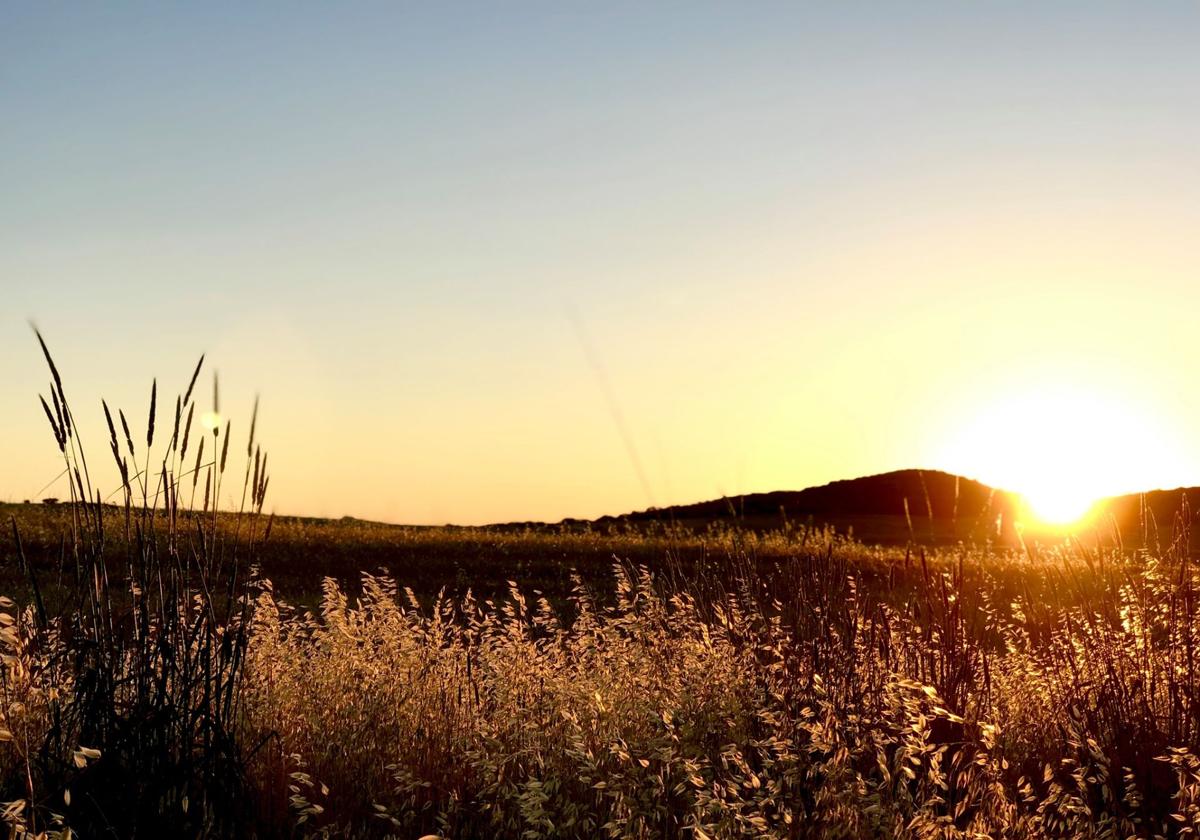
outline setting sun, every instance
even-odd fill
[[[1019,493],[1025,502],[1025,515],[1029,523],[1061,527],[1081,523],[1098,500],[1107,496],[1161,487],[1170,480],[1177,465],[1177,446],[1164,421],[1154,416],[1138,399],[1109,387],[1080,381],[1038,382],[1013,388],[964,418],[946,448],[943,460],[952,467],[994,485]]]
[[[1073,487],[1067,482],[1058,486],[1049,485],[1032,490],[1023,491],[1022,495],[1029,508],[1029,514],[1035,519],[1048,525],[1065,526],[1078,523],[1085,517],[1097,500],[1093,491],[1086,487]]]

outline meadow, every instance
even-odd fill
[[[1070,542],[1019,549],[989,545],[871,547],[824,529],[796,525],[772,531],[584,528],[432,529],[281,518],[263,514],[270,474],[250,421],[231,449],[232,425],[192,432],[195,382],[159,412],[155,385],[144,424],[103,406],[122,486],[115,506],[92,484],[62,380],[48,353],[54,385],[43,404],[72,489],[64,505],[5,507],[11,530],[2,550],[9,597],[0,602],[0,777],[3,819],[12,837],[337,837],[554,838],[1185,837],[1200,828],[1200,740],[1197,583],[1187,515],[1158,543],[1099,547]],[[223,484],[245,500],[238,511],[215,511]]]

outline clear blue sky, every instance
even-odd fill
[[[1060,382],[1081,395],[1069,405],[1142,407],[1115,427],[1157,441],[1171,457],[1129,457],[1117,483],[1200,483],[1187,430],[1200,427],[1200,398],[1193,398],[1200,186],[1200,6],[1193,3],[619,4],[7,4],[0,11],[0,379],[8,408],[0,449],[0,499],[28,497],[56,473],[55,452],[35,398],[46,378],[25,321],[35,317],[55,349],[79,409],[98,422],[102,392],[140,415],[150,377],[177,388],[202,350],[220,367],[233,416],[261,390],[280,510],[422,522],[586,516],[727,493],[797,486],[922,463],[1019,485],[1009,449],[980,443],[989,421]],[[1019,451],[1058,451],[1055,439]]]

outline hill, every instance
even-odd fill
[[[903,543],[914,537],[922,541],[946,542],[984,537],[998,528],[1009,533],[1020,501],[1016,494],[991,487],[975,480],[936,470],[910,469],[839,481],[795,491],[778,491],[731,496],[689,504],[649,509],[599,518],[591,524],[602,527],[622,524],[639,525],[661,522],[698,530],[714,524],[729,524],[761,530],[773,529],[791,523],[828,525],[843,533],[850,532],[868,542]]]
[[[1018,493],[993,487],[976,480],[936,470],[909,469],[833,482],[797,491],[777,491],[725,497],[689,504],[643,510],[596,520],[594,525],[669,523],[697,530],[716,524],[732,524],[763,530],[797,522],[827,525],[871,543],[896,544],[910,540],[940,543],[987,538],[1010,544],[1020,541],[1014,525],[1020,517],[1021,499]],[[1162,544],[1194,520],[1200,488],[1190,487],[1129,494],[1099,500],[1078,534],[1133,544]],[[1064,531],[1026,523],[1025,536],[1061,538]]]

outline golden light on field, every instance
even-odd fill
[[[1174,474],[1178,450],[1164,420],[1156,416],[1145,403],[1101,385],[1064,381],[1044,382],[1014,389],[983,403],[973,416],[966,419],[945,447],[945,462],[994,486],[1019,493],[1023,498],[1026,523],[1061,528],[1085,524],[1095,504],[1104,497],[1153,489],[1169,484]]]

